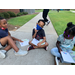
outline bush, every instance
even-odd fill
[[[10,18],[10,14],[6,12],[1,13],[4,14],[5,19],[6,18]]]
[[[3,14],[1,13],[0,12],[0,17],[1,17],[5,18]]]
[[[16,14],[14,12],[8,11],[7,13],[11,14],[10,15],[10,17],[16,17]]]
[[[26,12],[19,12],[17,15],[18,16],[25,15],[29,14]]]
[[[29,13],[27,12],[23,12],[24,15],[27,15]]]
[[[24,13],[20,12],[16,15],[19,16],[24,15],[22,14]]]

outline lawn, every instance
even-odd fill
[[[59,13],[56,11],[50,11],[48,15],[49,15],[51,21],[58,35],[63,34],[64,31],[67,26],[68,21],[69,22],[73,22],[71,23],[75,24],[75,13],[73,13],[70,11],[59,11]],[[75,52],[75,47],[73,49]]]
[[[43,12],[43,9],[36,9],[35,12]]]
[[[21,26],[28,22],[30,20],[37,15],[35,14],[31,14],[33,15],[28,15],[17,17],[13,18],[8,20],[8,24],[10,24],[16,26]]]
[[[73,22],[74,25],[75,23],[75,13],[73,13],[70,11],[59,11],[59,13],[56,11],[50,11],[48,15],[49,15],[51,21],[58,35],[62,34],[67,26],[68,21],[69,22]]]

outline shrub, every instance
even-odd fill
[[[11,14],[10,15],[10,17],[16,17],[16,14],[14,12],[8,11],[7,13]]]
[[[5,19],[6,18],[10,18],[10,14],[6,12],[1,13],[4,14]]]
[[[19,12],[17,15],[18,16],[25,15],[29,14],[26,12]]]
[[[5,18],[3,14],[1,13],[0,12],[0,17],[1,17]]]
[[[24,15],[22,14],[24,13],[20,12],[16,15],[19,16]]]
[[[29,13],[27,12],[23,12],[24,15],[27,15]]]

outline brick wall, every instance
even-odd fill
[[[18,9],[0,9],[0,13],[3,12],[11,11],[12,12],[16,13],[16,14],[20,12],[20,10]]]

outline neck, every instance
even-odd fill
[[[4,30],[6,29],[0,26],[1,29]]]

